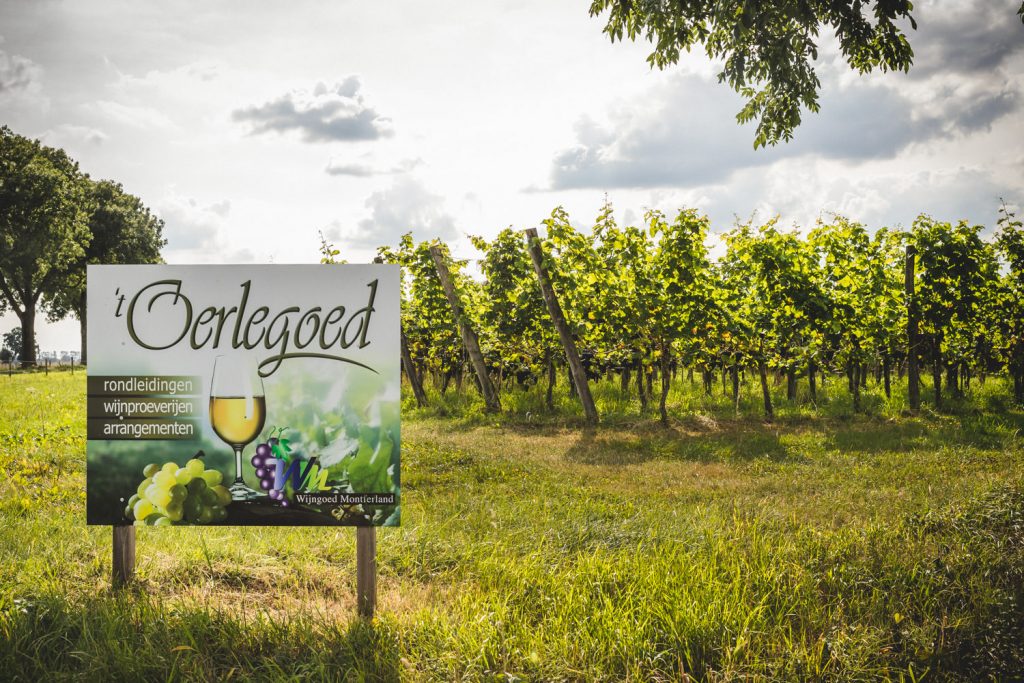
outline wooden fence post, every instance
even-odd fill
[[[911,410],[916,411],[920,409],[920,395],[918,357],[918,308],[914,298],[915,288],[915,263],[916,249],[914,245],[907,245],[906,250],[905,275],[905,291],[907,299],[907,341],[908,397]]]
[[[543,262],[543,253],[537,231],[532,227],[525,231],[527,239],[527,246],[539,283],[542,295],[560,338],[572,374],[572,378],[578,392],[588,422],[592,424],[597,423],[599,416],[590,390],[587,376],[580,359],[574,340],[566,322],[555,292]]]
[[[501,412],[500,397],[490,380],[482,354],[480,350],[478,338],[465,316],[442,252],[439,246],[435,244],[429,248],[443,289],[451,307],[463,341],[478,379],[485,402],[487,412]]]
[[[374,614],[376,602],[376,526],[360,526],[356,528],[357,576],[357,607],[359,616],[366,619],[372,619]]]
[[[136,555],[136,535],[134,525],[119,525],[113,527],[112,564],[112,583],[114,588],[121,588],[129,584],[133,580]]]

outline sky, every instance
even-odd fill
[[[815,67],[821,82],[819,114],[806,114],[791,143],[754,151],[754,126],[736,124],[741,98],[715,79],[721,67],[696,50],[662,72],[648,66],[649,43],[610,43],[586,1],[325,2],[40,0],[0,0],[0,121],[18,133],[66,150],[91,177],[117,180],[164,220],[168,263],[316,263],[322,233],[350,262],[363,262],[410,230],[418,239],[442,238],[460,258],[476,257],[467,235],[492,236],[505,227],[535,227],[559,205],[581,229],[590,226],[607,197],[620,223],[635,225],[649,208],[671,215],[694,206],[712,219],[711,249],[736,220],[779,218],[783,225],[805,228],[834,211],[870,226],[909,226],[918,214],[994,226],[1001,198],[1012,207],[1024,203],[1024,26],[1016,15],[1017,0],[932,0],[915,3],[914,64],[909,73],[857,74],[846,65],[825,32]],[[78,349],[77,321],[38,325],[42,350]],[[0,317],[0,334],[17,325],[15,316]]]

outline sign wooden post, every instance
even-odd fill
[[[134,570],[136,555],[136,534],[134,525],[118,525],[113,527],[112,564],[112,583],[114,588],[121,588],[131,583],[134,577]]]
[[[359,616],[366,619],[372,619],[375,611],[377,574],[376,569],[376,527],[369,527],[361,526],[356,528],[357,582],[357,607]]]

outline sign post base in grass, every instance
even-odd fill
[[[126,586],[133,580],[136,554],[136,534],[134,525],[125,525],[121,526],[113,526],[112,581],[114,588],[120,588]]]
[[[361,526],[356,528],[357,540],[356,552],[357,556],[357,607],[359,616],[366,619],[372,619],[375,610],[376,596],[376,527],[365,527]]]

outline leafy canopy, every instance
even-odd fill
[[[90,209],[87,178],[79,172],[77,164],[61,150],[51,148],[16,134],[5,126],[0,128],[0,302],[0,313],[6,305],[20,316],[34,314],[36,304],[42,294],[52,291],[67,270],[84,257],[90,238],[88,219]]]
[[[680,53],[701,45],[710,59],[725,61],[719,77],[747,100],[737,116],[739,123],[758,120],[754,148],[790,139],[801,120],[801,107],[817,113],[820,83],[812,64],[818,58],[819,34],[824,30],[833,33],[848,64],[859,72],[909,70],[914,55],[903,28],[907,25],[916,30],[911,0],[779,0],[767,3],[761,0],[591,0],[590,16],[608,12],[604,31],[613,41],[643,37],[655,46],[647,61],[661,70],[678,62]],[[1018,13],[1024,21],[1024,3]]]
[[[162,236],[163,221],[151,213],[139,198],[125,192],[120,184],[109,180],[93,181],[87,178],[90,212],[88,220],[90,239],[82,255],[56,284],[53,291],[45,293],[45,303],[51,321],[59,320],[72,313],[81,320],[84,315],[86,266],[90,264],[118,264],[159,263],[163,261],[160,252],[167,242]]]

